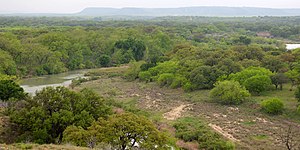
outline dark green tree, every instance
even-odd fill
[[[25,97],[27,95],[24,92],[23,88],[14,81],[12,80],[1,80],[0,78],[0,100],[4,101],[8,101],[11,98],[21,99]]]
[[[99,62],[102,67],[108,67],[110,65],[111,61],[111,57],[107,55],[102,55],[101,57],[100,55]]]
[[[101,118],[97,121],[93,123],[91,127],[88,128],[88,130],[84,130],[80,127],[71,126],[66,129],[64,133],[64,141],[73,143],[77,145],[83,146],[87,146],[91,143],[97,144],[102,143],[106,143],[112,146],[113,148],[123,150],[132,148],[138,145],[139,149],[163,149],[167,147],[167,142],[168,142],[167,138],[164,134],[159,132],[155,127],[153,123],[148,120],[144,117],[129,113],[122,114],[118,114],[110,116],[107,120]],[[83,137],[79,140],[78,137]],[[90,140],[93,139],[93,141]]]
[[[64,87],[59,87],[55,88],[51,87],[47,87],[41,91],[36,93],[36,96],[19,101],[9,107],[10,113],[11,122],[17,125],[20,134],[19,141],[29,141],[39,143],[60,143],[62,140],[64,131],[68,126],[73,125],[82,126],[80,127],[86,128],[91,125],[93,121],[100,117],[107,117],[111,113],[111,109],[105,104],[105,100],[97,95],[93,92],[89,90],[85,89],[77,93],[68,89]]]

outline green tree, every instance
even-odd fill
[[[251,77],[246,80],[245,81],[243,84],[246,88],[248,90],[252,93],[254,93],[258,94],[262,92],[267,90],[272,83],[272,82],[269,76],[263,75],[258,75]]]
[[[247,45],[251,44],[251,39],[249,37],[245,36],[240,36],[239,38],[234,40],[234,43]]]
[[[38,143],[55,143],[56,141],[61,142],[63,137],[63,133],[66,128],[71,125],[76,125],[81,127],[86,128],[91,125],[93,121],[100,117],[107,117],[111,113],[111,109],[105,104],[105,100],[97,95],[93,92],[89,90],[85,89],[77,93],[70,90],[64,87],[59,87],[55,88],[51,87],[48,87],[36,93],[36,96],[17,102],[9,108],[10,112],[10,116],[11,122],[17,125],[20,133],[19,141],[30,141]]]
[[[97,121],[93,123],[91,127],[84,131],[81,127],[76,127],[72,126],[68,127],[64,133],[64,141],[73,143],[77,145],[84,146],[88,143],[91,143],[90,138],[94,144],[105,143],[109,144],[115,148],[123,150],[127,149],[131,149],[132,147],[137,146],[142,149],[161,149],[166,148],[167,141],[167,137],[156,129],[153,123],[148,120],[144,117],[138,116],[134,114],[128,113],[118,114],[110,116],[107,120],[101,118]],[[79,140],[77,136],[84,137]]]
[[[241,84],[242,84],[248,79],[252,77],[257,75],[261,75],[272,76],[273,74],[270,70],[260,67],[250,67],[248,68],[247,68],[239,72],[232,74],[229,75],[228,79],[237,81]]]
[[[278,73],[276,74],[272,76],[271,75],[272,84],[274,84],[276,89],[278,89],[278,85],[279,87],[279,89],[282,90],[283,88],[283,84],[286,83],[287,83],[288,79],[284,73]]]
[[[1,80],[0,78],[0,100],[5,101],[7,101],[11,98],[21,99],[25,97],[27,95],[24,92],[23,88],[14,81],[12,80]]]
[[[111,61],[111,57],[107,55],[102,55],[101,57],[100,55],[99,62],[102,67],[108,67],[109,66]]]
[[[250,93],[244,88],[246,87],[241,86],[238,82],[234,81],[222,81],[224,82],[219,82],[214,86],[216,87],[212,89],[210,93],[210,97],[214,99],[218,102],[222,104],[238,104],[242,103],[245,99],[245,98],[250,96]]]
[[[144,56],[145,50],[146,52],[146,47],[144,43],[140,40],[138,40],[133,38],[129,38],[125,40],[120,40],[115,43],[115,47],[122,50],[122,53],[125,54],[130,50],[132,51],[133,56],[136,61],[142,60],[142,59]]]
[[[144,71],[140,72],[138,76],[141,81],[150,82],[151,82],[151,78],[152,76],[150,72],[148,71]]]
[[[292,90],[295,85],[299,85],[300,83],[300,73],[296,70],[298,69],[292,69],[294,70],[290,70],[285,73],[285,75],[289,78],[291,82],[291,86],[290,90]]]
[[[15,61],[14,61],[12,56],[7,52],[0,49],[0,73],[11,75],[15,75],[16,73],[16,65]]]
[[[196,89],[208,89],[212,88],[214,84],[217,80],[223,73],[223,72],[216,67],[206,66],[200,66],[202,67],[198,67],[191,71],[190,78],[191,83],[193,84]]]

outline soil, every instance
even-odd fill
[[[84,83],[80,86],[76,88],[78,90],[86,87],[91,88],[100,94],[107,97],[112,97],[117,100],[121,101],[125,101],[129,99],[133,99],[137,100],[136,105],[139,108],[149,111],[161,113],[163,118],[170,121],[186,116],[194,116],[204,121],[215,131],[226,138],[236,143],[238,149],[248,150],[246,149],[283,150],[286,148],[282,141],[282,137],[286,132],[289,126],[297,131],[299,128],[299,124],[280,116],[270,116],[262,113],[256,103],[248,103],[237,106],[228,106],[220,105],[215,103],[209,102],[208,91],[203,91],[196,102],[198,94],[192,93],[186,93],[180,89],[172,89],[161,87],[154,83],[145,83],[137,81],[129,82],[119,77],[108,78],[103,77],[100,79],[95,81]],[[300,141],[300,135],[294,134],[294,141]]]

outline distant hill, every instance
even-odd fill
[[[192,7],[170,8],[119,8],[121,9],[115,8],[99,8],[93,7],[85,9],[76,15],[83,16],[300,16],[300,9],[280,9],[266,8],[244,7],[210,7],[208,6],[206,7]]]

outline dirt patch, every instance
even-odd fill
[[[239,142],[240,140],[237,139],[233,137],[234,136],[230,134],[225,131],[220,127],[216,125],[212,124],[209,124],[210,127],[214,129],[214,130],[222,135],[227,138],[235,142]]]
[[[185,108],[187,108],[191,105],[189,104],[183,104],[179,106],[166,113],[163,114],[163,117],[168,120],[175,120],[180,117],[181,117],[183,112],[186,112],[184,111],[188,109]]]

